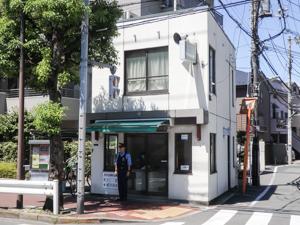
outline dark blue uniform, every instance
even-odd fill
[[[120,200],[127,200],[127,173],[129,170],[129,166],[131,166],[131,158],[129,153],[125,152],[124,154],[120,153],[118,153],[116,161],[118,178],[118,187]]]

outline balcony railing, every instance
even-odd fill
[[[62,97],[76,98],[79,98],[79,90],[73,89],[69,89],[65,88],[61,90]],[[42,96],[47,95],[47,94],[31,89],[26,88],[24,91],[24,93],[25,97],[40,96]],[[10,98],[17,98],[19,95],[19,89],[10,89],[4,92],[6,92],[7,93],[7,97]]]

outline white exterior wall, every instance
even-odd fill
[[[200,64],[194,65],[182,62],[179,56],[179,46],[173,40],[173,34],[176,32],[189,35],[188,40],[197,43],[198,61],[207,64],[208,51],[207,36],[207,13],[193,14],[195,15],[184,16],[168,20],[167,19],[159,22],[140,25],[120,30],[120,36],[114,42],[118,52],[119,62],[118,68],[116,74],[121,77],[120,84],[120,95],[122,96],[124,92],[124,51],[169,46],[169,94],[131,97],[124,96],[123,100],[124,104],[122,104],[122,97],[111,102],[108,98],[108,77],[110,73],[109,69],[105,69],[93,68],[92,83],[92,95],[93,101],[92,112],[134,111],[141,111],[184,109],[197,109],[202,108],[207,109],[208,95],[208,78],[205,74],[207,73],[207,65],[203,69]],[[197,21],[198,26],[194,26],[194,21]],[[158,31],[160,34],[160,40],[158,37]],[[134,34],[136,37],[136,43],[134,40]]]
[[[237,175],[234,166],[236,162],[233,162],[232,141],[232,137],[236,135],[236,113],[235,106],[232,105],[232,86],[234,91],[234,97],[235,95],[235,78],[233,85],[231,81],[231,70],[235,70],[235,62],[230,59],[234,56],[234,49],[218,25],[211,19],[208,20],[208,41],[210,46],[215,49],[216,53],[216,95],[212,95],[211,101],[209,101],[209,121],[208,128],[203,133],[207,134],[208,144],[209,142],[209,133],[216,133],[217,172],[209,175],[209,200],[211,200],[228,190],[228,164],[227,141],[227,133],[225,136],[223,129],[230,129],[230,148],[231,148],[229,161],[230,161],[231,187],[237,186]],[[209,145],[206,146],[209,150]],[[234,105],[235,104],[235,97],[234,100]]]
[[[176,199],[196,201],[205,202],[209,202],[208,189],[209,161],[209,157],[207,149],[207,145],[209,145],[206,133],[203,133],[202,140],[198,141],[196,135],[196,126],[185,126],[175,126],[169,129],[169,135],[169,199]],[[175,133],[192,133],[192,174],[187,175],[185,174],[174,174],[175,168]]]
[[[120,77],[120,98],[110,101],[108,97],[108,77],[110,73],[108,69],[92,68],[92,113],[135,111],[171,110],[188,109],[204,109],[210,111],[208,124],[201,126],[201,140],[197,142],[196,133],[196,126],[188,125],[170,127],[168,131],[169,149],[169,175],[168,180],[169,184],[168,191],[169,198],[208,202],[228,190],[228,178],[227,167],[228,163],[227,150],[227,136],[223,136],[223,128],[230,128],[231,149],[232,149],[232,138],[235,134],[236,121],[235,108],[232,104],[231,87],[236,87],[231,81],[231,74],[229,64],[230,57],[234,55],[234,49],[220,27],[216,23],[210,13],[198,13],[156,22],[120,29],[120,36],[115,39],[114,44],[119,53],[119,63],[116,74]],[[124,96],[124,51],[143,49],[164,46],[169,46],[169,93],[161,95],[135,96]],[[174,174],[175,153],[174,140],[176,132],[191,132],[193,137],[192,158],[192,175]],[[103,136],[93,151],[92,160],[92,193],[104,193],[102,180],[103,164]],[[181,61],[179,57],[179,47],[173,40],[173,35],[176,31],[182,35],[188,34],[188,40],[197,44],[198,63],[194,65]],[[209,44],[216,50],[216,69],[217,95],[212,97],[210,102],[209,97],[208,58]],[[209,166],[209,133],[217,133],[217,173],[210,175]],[[230,158],[231,187],[237,186],[237,177],[233,159],[233,154],[231,150]]]

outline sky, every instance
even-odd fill
[[[259,34],[261,41],[273,35],[279,33],[284,25],[284,21],[278,12],[280,8],[277,1],[281,1],[285,14],[286,26],[288,30],[272,41],[269,41],[265,43],[264,53],[271,63],[276,72],[277,72],[284,81],[288,81],[288,37],[291,36],[293,40],[292,43],[292,55],[293,59],[292,80],[300,84],[300,43],[297,44],[295,38],[300,35],[300,0],[271,0],[271,7],[272,17],[265,18],[259,20]],[[250,71],[250,60],[251,40],[249,36],[243,31],[237,25],[227,14],[224,10],[218,10],[224,17],[224,29],[227,34],[236,48],[236,69],[248,72]],[[229,13],[237,20],[238,20],[245,29],[250,32],[251,17],[250,19],[251,2],[235,7],[228,8]],[[262,57],[260,59],[260,69],[270,78],[276,76],[276,73],[272,71]],[[221,0],[225,5],[229,3],[240,1],[241,0]],[[220,5],[219,1],[215,0],[215,6]]]

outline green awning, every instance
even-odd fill
[[[163,120],[127,120],[105,121],[95,121],[95,123],[90,125],[87,129],[88,132],[97,131],[101,132],[102,133],[151,133],[159,131],[164,131],[168,124],[169,124],[169,120],[165,119]]]

